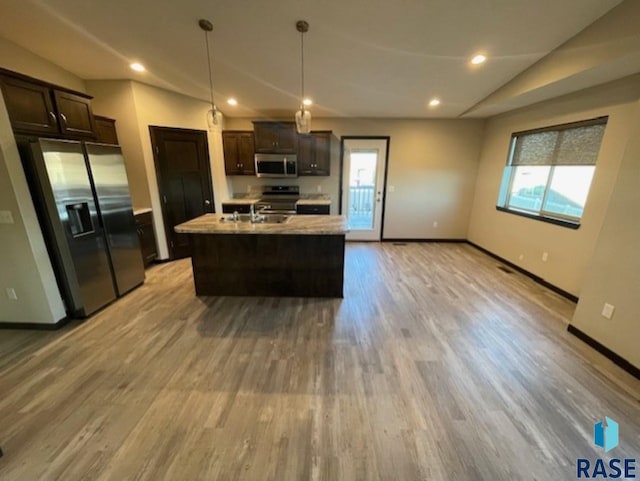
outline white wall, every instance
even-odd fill
[[[4,100],[0,94],[0,210],[10,210],[15,224],[0,224],[0,322],[13,323],[33,323],[50,324],[65,318],[65,311],[37,218],[11,128]],[[82,79],[46,60],[0,37],[0,66],[26,75],[79,91],[85,91],[85,85]],[[19,300],[13,301],[8,299],[5,288],[15,288]]]
[[[74,90],[82,92],[86,92],[84,81],[75,75],[19,46],[1,37],[0,38],[0,66],[6,69],[10,70]]]
[[[218,128],[209,130],[206,120],[206,114],[210,107],[209,103],[155,87],[132,81],[104,80],[100,81],[87,81],[88,92],[95,97],[92,103],[95,112],[115,119],[119,139],[127,164],[127,171],[135,207],[152,207],[159,259],[168,259],[168,251],[154,160],[150,136],[149,126],[183,128],[207,131],[211,169],[213,181],[214,201],[216,211],[221,211],[221,201],[229,196],[227,180],[224,173],[221,132]]]
[[[512,110],[583,89],[593,85],[603,84],[638,72],[640,61],[640,36],[637,31],[640,20],[640,2],[636,0],[625,0],[576,35],[558,47],[474,106],[468,113],[471,115],[489,117],[503,111],[507,105]]]
[[[156,126],[180,128],[187,128],[207,131],[213,186],[215,207],[216,211],[221,211],[221,199],[228,197],[227,183],[224,174],[224,166],[222,148],[221,130],[208,130],[206,119],[206,114],[210,107],[209,103],[147,85],[133,82],[134,100],[138,117],[138,128],[143,150],[144,161],[147,175],[154,220],[154,226],[158,239],[159,259],[168,259],[168,247],[166,241],[164,225],[162,220],[160,198],[149,130],[149,126]]]
[[[0,224],[0,322],[9,323],[54,323],[64,318],[66,314],[58,288],[33,205],[3,98],[0,94],[0,211],[10,211],[14,224]],[[17,300],[10,300],[6,293],[6,288],[13,288],[17,295]]]
[[[481,155],[469,232],[469,240],[529,271],[554,285],[579,297],[587,268],[592,256],[614,187],[616,177],[631,130],[637,100],[640,96],[640,76],[636,75],[628,78],[559,98],[490,119],[487,124]],[[609,116],[588,200],[579,230],[575,230],[495,210],[502,173],[506,164],[510,139],[513,132],[603,116]],[[548,262],[542,262],[542,252],[548,252]]]
[[[146,208],[151,206],[151,200],[146,169],[144,161],[143,146],[138,127],[138,114],[135,106],[132,81],[124,80],[117,80],[97,81],[91,80],[86,82],[88,93],[93,96],[92,107],[94,114],[116,119],[116,129],[120,145],[122,149],[134,208]]]
[[[387,191],[383,237],[403,239],[462,239],[466,238],[484,124],[483,120],[440,120],[354,119],[321,118],[312,120],[312,130],[331,130],[336,137],[332,155],[331,176],[327,178],[315,177],[300,177],[296,180],[281,182],[298,184],[304,193],[316,193],[318,185],[332,197],[332,213],[338,213],[337,201],[339,194],[340,159],[339,140],[341,136],[390,136],[390,143],[387,185],[395,187],[393,192]],[[268,184],[274,182],[251,177],[231,176],[232,192],[245,192],[249,184]],[[229,119],[227,129],[252,130],[250,119]],[[433,227],[433,221],[438,221],[438,227]]]
[[[572,324],[640,369],[640,349],[638,345],[640,334],[640,258],[638,251],[640,244],[640,164],[640,101],[635,107],[635,115],[631,122],[633,128],[626,147],[609,206],[585,280],[582,287],[580,299],[573,319]],[[600,315],[605,302],[615,306],[614,316],[610,321]]]

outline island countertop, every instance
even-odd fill
[[[302,235],[343,235],[349,231],[346,217],[339,215],[292,215],[285,223],[259,223],[224,221],[220,219],[228,219],[230,215],[212,214],[206,214],[178,225],[174,228],[177,233],[194,234],[259,234]]]

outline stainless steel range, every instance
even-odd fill
[[[256,210],[266,213],[296,214],[296,202],[300,199],[299,186],[265,186],[260,199],[256,204]]]

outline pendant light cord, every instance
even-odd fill
[[[216,109],[214,101],[213,86],[213,81],[212,77],[211,64],[210,51],[208,37],[208,31],[205,30],[205,37],[206,47],[208,66],[209,79],[210,95],[210,100],[212,108],[215,112]]]
[[[304,32],[300,32],[301,36],[301,109],[304,113],[305,108],[304,107]]]

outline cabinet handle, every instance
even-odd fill
[[[53,122],[53,123],[57,123],[57,118],[55,114],[53,113],[55,112],[49,111],[49,115],[51,118]]]
[[[65,115],[62,113],[60,113],[60,116],[63,122],[65,127],[66,127],[67,123],[67,119]]]

